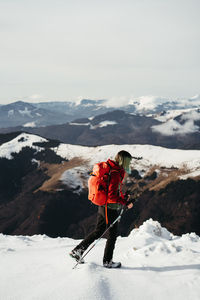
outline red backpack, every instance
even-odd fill
[[[95,164],[93,168],[93,172],[90,174],[91,176],[88,181],[88,186],[89,192],[88,199],[92,201],[95,204],[101,206],[101,205],[105,205],[107,202],[108,192],[108,188],[110,179],[111,167],[108,162],[101,162],[96,164]]]

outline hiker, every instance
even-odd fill
[[[113,223],[118,216],[121,208],[125,204],[129,210],[133,205],[129,200],[129,196],[125,197],[122,192],[122,182],[124,178],[126,173],[130,173],[130,164],[132,156],[129,152],[123,150],[118,152],[114,160],[108,159],[107,163],[110,168],[109,181],[107,191],[107,196],[106,205],[102,205],[98,207],[97,223],[95,230],[91,233],[77,246],[71,251],[70,255],[79,262],[85,250],[97,239],[103,234],[107,226]],[[108,236],[104,252],[103,261],[103,266],[107,268],[116,268],[121,267],[121,262],[115,263],[112,260],[115,243],[117,238],[118,222],[116,222],[108,231]],[[85,263],[82,260],[81,263]]]

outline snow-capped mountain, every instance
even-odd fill
[[[149,96],[134,98],[120,99],[95,100],[83,99],[78,102],[67,101],[65,102],[54,102],[28,103],[19,101],[6,105],[0,105],[0,127],[4,128],[7,127],[11,127],[20,125],[27,127],[44,126],[49,125],[60,124],[72,121],[76,119],[85,118],[91,118],[117,109],[125,111],[127,113],[132,113],[141,115],[156,114],[161,114],[166,111],[175,111],[174,114],[181,109],[192,109],[200,107],[200,96],[198,95],[188,99],[170,99],[166,98]]]
[[[70,120],[76,119],[77,118],[81,118],[95,116],[99,114],[102,114],[112,110],[115,109],[113,106],[106,106],[106,100],[98,100],[82,99],[81,101],[77,102],[51,102],[31,103],[38,108],[41,108],[49,110],[53,112],[65,113],[66,115],[70,116]]]
[[[73,116],[73,118],[88,117],[96,116],[98,114],[102,114],[108,111],[116,109],[123,110],[129,113],[142,114],[147,115],[145,114],[161,113],[162,111],[173,110],[177,110],[189,108],[198,108],[200,105],[200,95],[195,96],[190,98],[172,98],[149,96],[144,96],[136,98],[132,97],[120,98],[113,98],[101,100],[97,100],[83,99],[77,102],[53,102],[33,103],[34,106],[54,111],[63,112],[67,113]]]
[[[0,106],[0,128],[15,127],[17,126],[30,127],[46,126],[49,125],[67,123],[65,122],[71,121],[76,118],[88,117],[99,114],[104,113],[113,109],[113,108],[104,107],[103,102],[105,101],[101,100],[96,101],[90,100],[83,100],[78,104],[71,102],[62,102],[32,103],[32,104],[21,101],[19,101],[9,104]]]
[[[0,127],[4,128],[9,127],[21,126],[25,127],[29,127],[44,126],[52,124],[59,124],[67,122],[70,118],[65,114],[61,112],[54,112],[42,108],[38,108],[34,105],[26,102],[19,101],[17,102],[6,105],[2,105],[0,108]]]
[[[140,97],[136,99],[130,100],[130,102],[129,103],[135,107],[135,112],[140,113],[148,114],[149,113],[153,114],[156,113],[160,113],[164,111],[172,111],[176,110],[185,109],[198,108],[200,105],[200,94],[195,96],[188,99],[186,98],[167,98],[163,97],[147,96]]]
[[[16,133],[15,136],[8,135],[4,136],[0,135],[0,179],[0,217],[3,221],[0,225],[0,231],[6,234],[34,234],[45,233],[52,237],[63,236],[81,238],[86,230],[91,227],[91,222],[95,221],[96,207],[87,200],[87,182],[94,163],[114,158],[117,152],[123,149],[130,152],[134,158],[132,162],[132,171],[128,178],[124,188],[138,200],[134,206],[134,210],[127,213],[126,221],[122,219],[120,233],[126,236],[135,225],[140,225],[147,219],[151,217],[158,220],[176,235],[192,231],[200,233],[199,221],[200,163],[200,150],[178,150],[146,145],[110,145],[95,147],[86,147],[75,145],[63,144],[26,133]]]
[[[188,111],[183,114],[183,121],[181,118],[182,115],[173,114],[172,117],[165,120],[157,120],[157,117],[153,116],[147,116],[131,114],[126,113],[120,110],[116,110],[94,117],[77,119],[65,124],[31,128],[26,126],[26,132],[37,134],[49,139],[57,139],[65,143],[89,146],[95,146],[111,144],[150,144],[169,148],[190,149],[200,149],[200,133],[198,119],[199,114],[198,110]],[[1,129],[0,132],[20,131],[24,131],[24,127],[14,127],[16,128]]]
[[[68,253],[77,245],[78,241],[70,238],[50,238],[45,235],[23,236],[16,236],[0,235],[0,263],[1,267],[0,280],[1,299],[5,300],[12,299],[18,300],[25,299],[49,300],[68,299],[74,300],[83,299],[91,300],[98,299],[120,300],[124,298],[128,300],[136,299],[189,300],[198,300],[200,292],[200,267],[199,263],[200,237],[194,233],[189,233],[179,236],[175,236],[157,222],[149,219],[138,228],[132,230],[128,237],[118,237],[114,253],[114,261],[122,261],[122,269],[102,269],[102,255],[105,244],[105,239],[100,240],[85,258],[86,263],[78,266],[73,270],[74,262]],[[126,218],[126,214],[122,217]]]

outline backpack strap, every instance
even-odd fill
[[[109,170],[108,178],[107,191],[107,196],[105,206],[105,211],[106,225],[108,225],[108,217],[107,206],[108,196],[108,192],[111,176],[111,167],[109,163],[107,162],[109,161],[106,162],[110,169]]]

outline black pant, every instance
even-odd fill
[[[85,251],[88,248],[90,244],[100,237],[106,229],[106,228],[105,207],[101,206],[98,209],[97,222],[95,230],[86,237],[74,250],[81,249]],[[117,236],[118,226],[118,222],[116,222],[108,231],[108,235],[106,244],[104,252],[103,263],[105,262],[109,262],[112,260],[113,254],[114,249]],[[117,218],[119,214],[117,210],[107,208],[108,218],[108,227]]]

